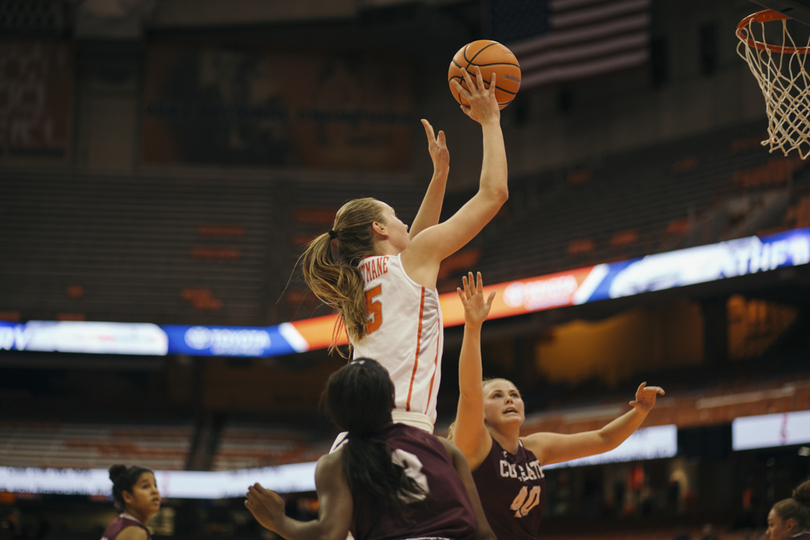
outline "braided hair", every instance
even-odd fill
[[[374,360],[361,358],[349,363],[331,376],[326,387],[325,400],[331,417],[340,428],[348,432],[348,438],[342,453],[343,468],[349,487],[353,493],[362,492],[382,512],[390,510],[399,511],[406,504],[425,499],[425,490],[405,473],[404,467],[395,463],[392,457],[392,449],[381,434],[382,429],[392,422],[391,412],[394,407],[394,386],[386,369]]]

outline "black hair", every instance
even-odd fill
[[[153,471],[144,467],[136,466],[127,467],[121,464],[116,464],[109,467],[109,479],[113,482],[112,493],[115,506],[121,510],[125,510],[125,503],[123,497],[123,492],[126,491],[131,493],[134,485],[144,472],[153,473]]]
[[[789,519],[793,519],[796,524],[796,529],[794,533],[805,532],[810,530],[810,479],[797,486],[793,491],[792,497],[780,501],[773,505],[773,509],[783,522]]]
[[[395,388],[386,369],[374,360],[362,358],[353,361],[333,374],[327,384],[325,397],[329,412],[334,422],[342,429],[348,432],[348,438],[342,453],[343,470],[352,493],[363,493],[367,499],[381,511],[401,510],[404,504],[425,499],[425,490],[405,473],[405,469],[392,461],[392,450],[381,434],[382,429],[392,422],[391,413],[394,407]]]

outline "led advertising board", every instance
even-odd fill
[[[653,255],[487,286],[483,292],[497,291],[488,319],[493,319],[623,297],[730,278],[810,263],[810,227],[778,233],[760,238],[755,236]],[[331,315],[264,327],[163,325],[133,323],[62,321],[30,321],[23,324],[0,321],[0,350],[150,355],[183,354],[198,356],[271,357],[327,348],[330,344],[336,317]],[[453,291],[440,296],[445,328],[460,325],[464,322],[463,307]]]
[[[744,450],[810,443],[810,411],[800,411],[784,413],[735,418],[732,423],[732,450]]]

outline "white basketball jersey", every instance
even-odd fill
[[[353,358],[364,357],[374,359],[386,367],[396,388],[396,406],[399,410],[424,414],[434,423],[436,418],[436,402],[439,386],[444,333],[438,292],[419,285],[406,275],[399,255],[384,255],[364,258],[358,266],[364,277],[366,309],[369,316],[365,337],[354,344]]]

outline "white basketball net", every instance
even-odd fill
[[[798,150],[801,159],[806,159],[810,153],[810,118],[807,113],[810,109],[810,77],[805,67],[810,49],[810,38],[805,46],[799,46],[795,43],[788,30],[785,19],[760,22],[751,17],[747,25],[739,27],[737,34],[740,39],[737,49],[738,54],[747,62],[760,87],[766,103],[766,110],[769,121],[767,140],[762,141],[762,146],[770,146],[770,153],[780,148],[785,156],[792,150]],[[782,28],[782,42],[777,44],[764,42],[766,22],[770,25],[768,36],[773,34],[774,26],[781,22]]]

